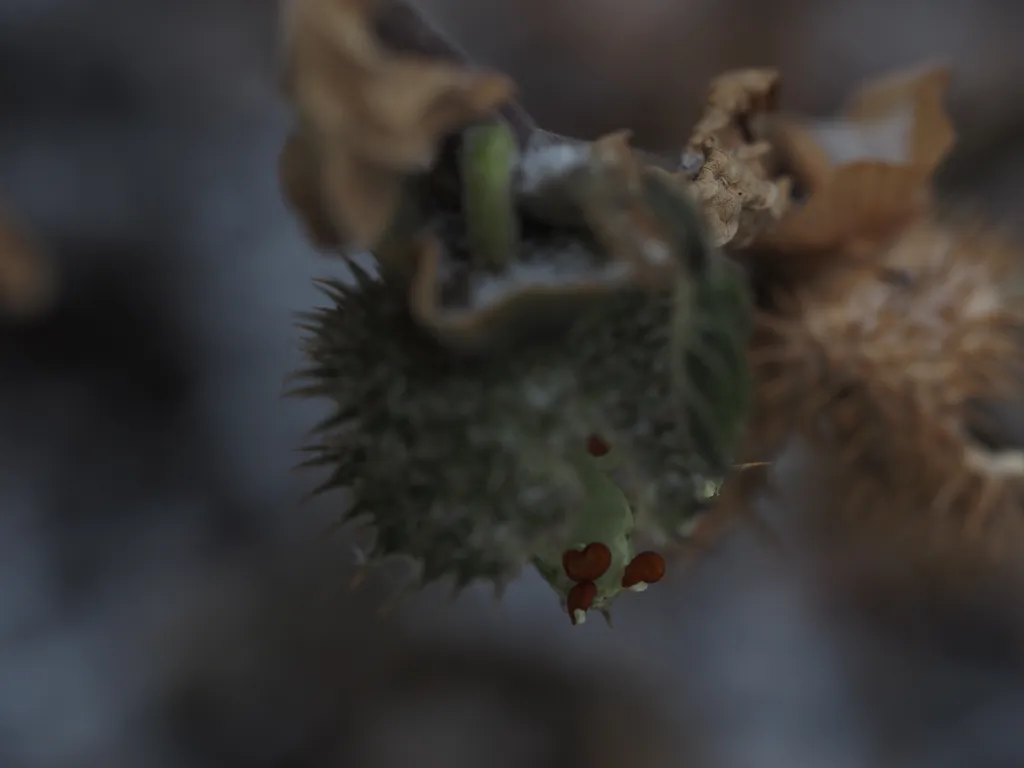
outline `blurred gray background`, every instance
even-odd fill
[[[306,244],[276,191],[276,157],[290,119],[276,92],[276,5],[268,0],[4,0],[0,4],[0,197],[44,240],[62,271],[62,293],[51,314],[0,331],[0,768],[231,768],[689,765],[756,768],[937,767],[999,768],[1024,765],[1020,590],[1001,578],[958,599],[921,595],[879,576],[837,591],[811,557],[779,558],[741,531],[700,563],[616,607],[614,631],[595,620],[574,630],[545,586],[527,575],[497,605],[486,590],[452,602],[437,588],[386,620],[374,616],[392,588],[385,580],[350,594],[350,551],[344,540],[320,536],[341,499],[299,505],[316,478],[294,473],[295,450],[323,407],[281,398],[284,376],[300,362],[292,314],[318,301],[309,278],[340,271]],[[587,136],[630,125],[642,145],[671,146],[685,140],[711,75],[739,65],[778,65],[788,105],[823,114],[860,79],[924,59],[948,60],[957,72],[951,105],[964,141],[943,175],[948,194],[1014,227],[1024,221],[1024,5],[996,0],[430,0],[426,10],[474,56],[517,77],[526,106],[551,129]],[[799,503],[798,484],[777,508]]]

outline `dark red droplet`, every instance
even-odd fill
[[[587,440],[587,451],[591,456],[600,457],[609,453],[610,449],[609,445],[596,435],[591,435]]]

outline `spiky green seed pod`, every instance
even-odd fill
[[[585,386],[614,431],[602,436],[616,449],[627,473],[629,494],[642,527],[680,533],[705,497],[707,482],[718,483],[731,468],[748,409],[752,385],[745,350],[752,320],[747,279],[738,266],[716,253],[703,268],[678,281],[674,291],[645,301],[627,296],[577,330],[588,340],[578,366]]]
[[[377,533],[369,560],[401,556],[420,564],[424,583],[448,575],[460,586],[479,578],[503,585],[527,563],[536,563],[563,600],[570,585],[556,569],[559,553],[587,544],[590,535],[614,552],[613,565],[598,587],[596,607],[602,608],[621,591],[635,531],[668,537],[683,528],[705,495],[706,478],[726,470],[744,410],[747,383],[745,361],[746,324],[745,281],[726,261],[701,258],[697,271],[681,270],[678,284],[662,291],[636,290],[592,306],[565,330],[509,347],[499,354],[465,357],[446,349],[416,324],[402,296],[356,267],[356,284],[325,283],[331,305],[307,317],[309,367],[298,394],[328,397],[336,413],[322,425],[309,464],[327,466],[332,474],[321,489],[348,488],[351,495],[348,519],[365,515]],[[583,446],[596,433],[613,445],[621,490],[608,478],[598,482]],[[681,224],[675,249],[680,259],[693,244],[691,227]],[[662,215],[674,215],[673,208],[652,207]]]
[[[609,473],[615,462],[607,456],[600,458],[581,454],[577,463],[586,491],[585,506],[565,538],[544,543],[533,559],[534,566],[556,593],[575,624],[581,623],[589,610],[599,610],[610,623],[609,607],[613,600],[626,589],[641,591],[648,585],[642,581],[626,586],[627,572],[636,555],[634,544],[636,520],[628,499]],[[595,544],[604,548],[603,562],[599,553],[597,562],[586,563],[586,551]],[[579,572],[566,564],[567,553],[580,553],[584,558]],[[589,590],[589,594],[579,595],[582,590]]]
[[[736,309],[721,298],[732,294],[713,281],[694,290],[695,332],[684,336],[684,366],[674,366],[673,299],[624,300],[616,312],[584,324],[556,344],[498,360],[475,361],[447,356],[411,322],[405,307],[382,284],[362,273],[357,286],[328,282],[324,289],[334,304],[308,317],[310,366],[299,394],[331,398],[336,412],[320,427],[310,464],[327,466],[332,473],[321,490],[345,487],[352,493],[348,518],[369,515],[377,535],[371,559],[402,554],[422,564],[424,582],[450,574],[459,585],[480,577],[502,584],[540,554],[577,546],[580,528],[594,511],[584,505],[592,482],[580,467],[580,450],[591,433],[604,434],[639,473],[631,497],[642,501],[640,524],[667,535],[684,527],[702,494],[704,477],[729,465],[728,446],[742,417],[742,353],[733,348],[717,349],[716,340],[742,345],[742,337],[709,310]],[[684,422],[672,421],[672,410],[682,404],[688,416]],[[682,369],[692,378],[679,382]]]
[[[308,353],[313,365],[299,376],[305,381],[296,394],[331,398],[336,412],[320,426],[309,465],[326,465],[332,474],[321,489],[349,487],[352,499],[347,518],[369,515],[377,535],[371,559],[401,554],[421,564],[424,583],[451,574],[460,585],[479,577],[501,583],[514,576],[544,542],[562,534],[581,507],[585,489],[572,460],[599,416],[580,393],[574,369],[559,360],[558,348],[536,349],[534,354],[479,361],[448,355],[412,323],[405,305],[381,283],[354,267],[359,281],[353,287],[330,281],[323,286],[333,305],[307,316]]]

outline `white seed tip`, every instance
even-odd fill
[[[631,591],[636,592],[641,592],[645,591],[648,587],[648,583],[641,581],[627,588]]]
[[[575,625],[581,625],[585,623],[586,619],[586,611],[581,609],[577,609],[573,611],[573,619]]]

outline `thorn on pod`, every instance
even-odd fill
[[[572,624],[576,625],[584,623],[586,618],[586,613],[592,605],[597,593],[596,585],[590,581],[583,581],[574,585],[567,595],[566,605]]]
[[[666,566],[664,558],[658,553],[651,551],[646,551],[636,555],[626,567],[621,582],[623,587],[635,591],[643,591],[650,584],[658,582],[664,577]]]
[[[607,572],[611,565],[612,559],[611,551],[604,543],[594,542],[581,549],[572,549],[564,551],[562,560],[564,573],[574,582],[595,581]]]

